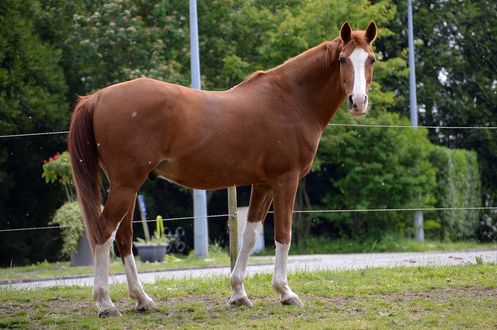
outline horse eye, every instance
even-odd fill
[[[377,61],[376,60],[375,58],[371,58],[371,64],[373,64]]]
[[[344,57],[340,57],[338,61],[339,61],[340,64],[345,64],[345,58]]]

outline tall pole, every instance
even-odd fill
[[[193,192],[194,214],[194,247],[196,256],[200,256],[203,257],[208,256],[208,228],[207,217],[206,194],[205,190],[199,190],[195,189]],[[200,76],[199,50],[198,45],[197,5],[195,0],[190,0],[190,38],[191,60],[191,70],[192,88],[197,89],[201,89]]]
[[[408,0],[408,32],[409,62],[409,79],[410,101],[410,116],[412,127],[415,128],[418,126],[417,101],[416,90],[415,65],[414,58],[414,46],[413,29],[412,6],[412,0]],[[424,242],[424,224],[423,215],[422,211],[415,211],[414,216],[415,239],[419,242]]]
[[[413,127],[417,127],[418,125],[417,105],[416,86],[415,68],[414,55],[414,45],[413,30],[412,7],[412,0],[408,0],[408,36],[409,58],[408,56],[409,64],[409,79],[410,101],[410,115],[411,123]]]

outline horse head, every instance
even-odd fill
[[[349,102],[349,112],[353,115],[363,115],[367,113],[368,101],[368,93],[373,74],[373,66],[375,59],[371,46],[376,37],[377,31],[376,23],[371,22],[365,31],[355,31],[353,32],[348,22],[345,22],[341,28],[340,33],[340,37],[343,43],[343,47],[339,55],[340,71],[341,83]]]

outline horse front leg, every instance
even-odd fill
[[[274,221],[275,231],[275,246],[276,244],[275,260],[272,284],[273,289],[281,295],[280,300],[282,304],[291,305],[303,306],[303,304],[296,294],[290,288],[288,284],[287,274],[288,254],[291,245],[291,241],[293,210],[296,192],[298,187],[298,175],[288,175],[278,179],[273,185],[273,198],[275,217]]]
[[[233,293],[230,299],[230,304],[238,306],[244,305],[248,307],[253,307],[252,303],[248,298],[244,286],[244,279],[249,257],[256,241],[257,236],[260,232],[265,218],[272,201],[271,191],[268,187],[258,186],[253,186],[252,188],[247,219],[243,233],[241,248],[234,268],[230,278],[230,282]]]
[[[135,309],[140,312],[151,310],[155,310],[157,307],[153,300],[146,294],[141,283],[139,282],[134,256],[132,250],[133,231],[132,222],[136,200],[135,196],[135,201],[120,225],[116,237],[116,241],[120,254],[125,270],[130,298],[136,300],[136,304]]]

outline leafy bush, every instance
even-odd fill
[[[429,239],[441,239],[443,238],[441,234],[442,232],[442,226],[439,221],[430,219],[424,221],[424,225],[425,237]]]
[[[440,208],[463,207],[477,207],[481,206],[481,195],[479,167],[476,152],[472,151],[457,149],[451,149],[441,146],[436,146],[429,157],[433,165],[437,167],[437,185],[436,190],[437,202],[436,206]],[[474,238],[479,222],[480,214],[480,210],[449,210],[440,212],[439,219],[442,229],[442,234],[444,239],[454,240],[468,238]]]
[[[493,209],[487,211],[482,214],[478,230],[478,237],[481,241],[490,242],[497,242],[497,211]]]
[[[314,173],[314,180],[308,180],[325,194],[318,196],[322,207],[328,209],[360,209],[433,207],[435,202],[434,193],[436,171],[428,158],[434,146],[429,142],[426,129],[406,129],[378,127],[333,127],[326,130],[322,139],[315,166],[320,171]],[[388,233],[403,233],[413,230],[412,212],[353,212],[349,213],[331,213],[320,218],[316,233],[327,233],[332,236],[348,238],[379,238]],[[395,125],[410,125],[406,119],[400,119],[397,114],[378,112],[368,119],[368,124]],[[336,122],[356,123],[356,119],[347,114],[339,114]]]
[[[68,257],[77,249],[79,240],[84,235],[84,227],[78,202],[65,202],[56,212],[50,224],[54,225],[55,224],[61,226],[61,233],[63,241],[63,246],[61,252],[62,256]]]

